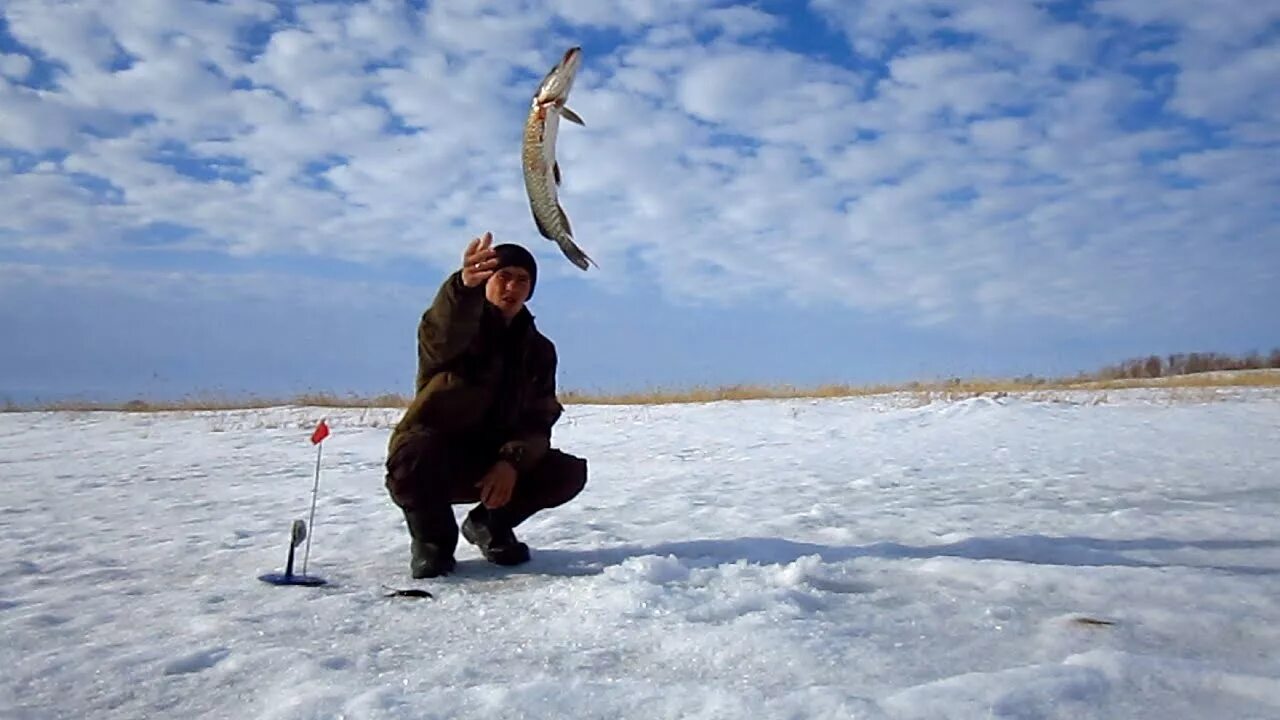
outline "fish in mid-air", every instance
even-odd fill
[[[522,152],[522,165],[525,184],[534,220],[540,234],[547,239],[556,242],[565,256],[582,271],[595,264],[574,242],[570,222],[558,199],[557,191],[562,176],[555,155],[556,142],[560,117],[579,125],[584,125],[583,119],[565,105],[581,61],[581,48],[576,46],[567,50],[560,61],[545,75],[533,96],[523,135]]]

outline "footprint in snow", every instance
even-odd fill
[[[31,624],[42,627],[55,627],[69,622],[71,618],[67,616],[50,613],[42,613],[32,616],[30,619]]]
[[[36,575],[44,572],[42,568],[35,562],[25,560],[21,560],[14,563],[14,567],[11,571],[4,573],[4,576],[15,575]]]
[[[340,656],[331,656],[320,661],[321,666],[331,670],[342,670],[350,668],[353,664],[350,659]]]
[[[878,587],[870,583],[857,580],[816,577],[809,577],[805,579],[809,585],[818,590],[838,594],[868,594],[877,591]]]
[[[198,651],[182,656],[168,662],[164,668],[164,675],[174,675],[194,673],[203,671],[213,667],[230,655],[230,649],[225,647],[218,647]]]

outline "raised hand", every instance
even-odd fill
[[[496,254],[492,249],[492,233],[486,232],[482,237],[473,239],[464,251],[461,277],[463,284],[469,287],[475,287],[487,281],[494,272],[498,262]]]

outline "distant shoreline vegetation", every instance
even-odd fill
[[[804,387],[781,385],[757,385],[695,386],[683,389],[656,389],[611,393],[593,393],[569,389],[559,393],[563,404],[647,405],[693,403],[733,400],[855,397],[908,393],[957,397],[1058,390],[1114,390],[1145,387],[1191,388],[1280,387],[1280,347],[1265,356],[1255,352],[1240,357],[1219,353],[1184,353],[1133,358],[1093,372],[1048,379],[1031,375],[1009,378],[957,378],[889,384],[826,384]],[[304,406],[350,408],[404,408],[410,403],[411,396],[391,393],[364,396],[321,393],[301,393],[287,398],[254,397],[237,398],[196,396],[172,401],[137,399],[121,402],[101,402],[78,400],[20,403],[0,397],[0,412],[53,411],[113,411],[138,412],[235,410],[285,406]]]

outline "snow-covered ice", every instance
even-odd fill
[[[739,402],[649,407],[569,406],[554,443],[589,460],[590,482],[575,502],[532,518],[519,533],[534,548],[534,562],[513,571],[488,565],[463,541],[457,576],[412,582],[404,523],[383,489],[384,447],[396,410],[293,408],[211,413],[25,413],[0,415],[0,718],[1160,718],[1280,718],[1280,397],[1271,391],[1208,391],[1171,400],[1169,390],[1137,390],[1050,398],[977,398],[918,406],[910,397]],[[321,416],[329,418],[308,571],[331,582],[322,588],[269,586],[258,575],[283,569],[290,523],[310,510],[315,452],[307,437]],[[428,588],[434,599],[386,598],[384,586]]]

